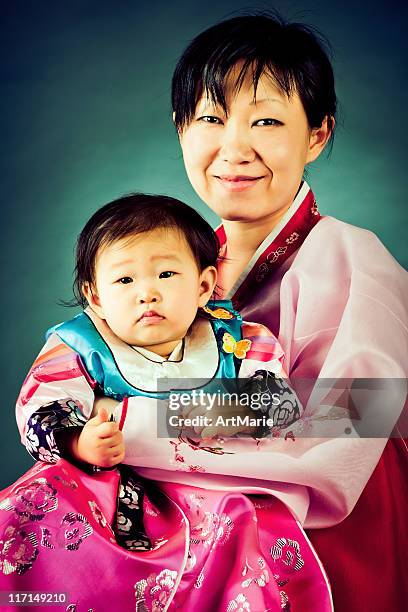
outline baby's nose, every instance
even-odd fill
[[[142,303],[152,303],[157,302],[157,296],[151,293],[144,293],[139,296],[139,302]]]

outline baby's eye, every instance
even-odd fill
[[[165,271],[161,273],[160,272],[159,278],[169,278],[175,275],[176,273],[172,271]]]
[[[133,279],[130,277],[123,277],[119,279],[118,280],[117,282],[121,284],[128,284],[133,282]]]
[[[255,121],[253,125],[256,126],[274,126],[283,125],[281,121],[271,118],[266,118]]]
[[[205,115],[197,118],[198,121],[204,122],[212,124],[222,124],[222,120],[218,117],[209,115]]]

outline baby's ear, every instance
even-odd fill
[[[199,307],[204,307],[211,298],[217,281],[217,269],[213,266],[209,266],[201,272],[200,281],[201,279],[199,294]]]
[[[84,296],[87,301],[89,306],[100,318],[104,318],[104,315],[102,307],[100,303],[100,300],[95,287],[89,283],[84,283],[82,286],[82,292]]]

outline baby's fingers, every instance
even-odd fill
[[[97,463],[100,467],[112,467],[122,462],[124,458],[125,452],[124,446],[121,442],[121,444],[109,448],[104,451],[100,449],[99,454],[99,459]]]
[[[104,439],[113,437],[117,433],[123,433],[119,431],[119,424],[116,422],[106,422],[99,424],[96,428],[98,438]]]

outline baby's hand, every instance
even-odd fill
[[[101,467],[112,467],[118,464],[123,460],[125,452],[123,433],[119,429],[118,423],[109,421],[110,415],[106,408],[100,407],[96,416],[90,419],[83,428],[77,440],[76,445],[73,451],[77,458],[85,462]]]

